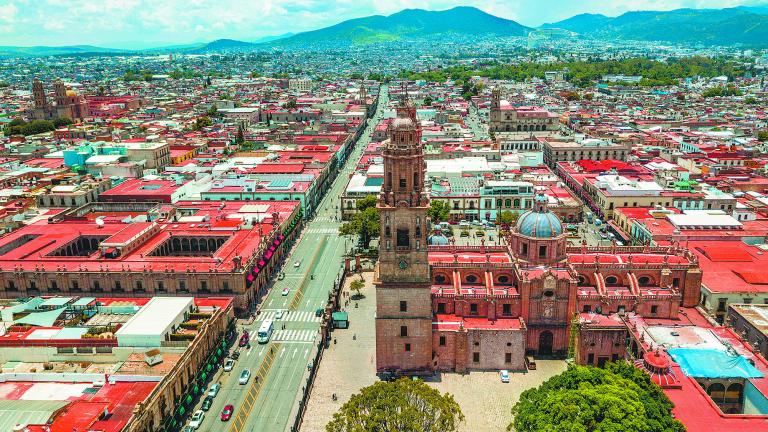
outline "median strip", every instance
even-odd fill
[[[289,310],[296,310],[301,301],[303,297],[304,289],[307,285],[311,279],[311,277],[309,278],[305,277],[299,285],[296,293],[291,301],[289,305]],[[328,235],[323,236],[312,256],[311,261],[308,267],[310,274],[313,271],[321,251],[323,250],[328,240]]]
[[[252,410],[265,383],[265,379],[270,370],[281,347],[280,343],[274,343],[264,358],[256,374],[256,378],[251,384],[242,405],[238,410],[229,429],[229,432],[240,432],[243,428],[249,415]]]

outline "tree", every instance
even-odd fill
[[[449,217],[449,211],[450,209],[448,203],[443,201],[433,200],[430,203],[430,208],[426,212],[427,216],[430,218],[433,223],[437,223],[447,221]]]
[[[433,104],[433,100],[431,96],[426,96],[423,101],[423,105],[428,107],[432,105]]]
[[[239,124],[236,136],[235,141],[236,144],[241,145],[245,142],[244,133],[244,129],[242,124]]]
[[[63,126],[69,125],[73,123],[73,122],[70,118],[66,117],[61,117],[57,118],[52,121],[54,126],[54,127],[59,128]]]
[[[193,126],[193,130],[198,131],[204,128],[205,127],[211,126],[213,123],[210,117],[206,116],[202,116],[197,118],[194,125]]]
[[[756,98],[752,96],[748,96],[744,99],[744,103],[747,104],[757,104],[758,102]]]
[[[345,235],[359,235],[365,248],[369,246],[371,240],[379,235],[380,226],[379,213],[376,204],[377,200],[375,196],[369,196],[357,201],[357,212],[350,221],[343,224],[339,229],[340,234]]]
[[[626,362],[608,363],[604,369],[584,366],[571,366],[563,373],[551,378],[538,387],[524,391],[512,410],[514,419],[507,429],[520,432],[550,430],[585,431],[607,432],[614,431],[629,431],[644,432],[663,431],[680,432],[685,431],[684,426],[670,415],[673,405],[660,388],[651,381],[648,375]]]
[[[360,298],[362,297],[361,292],[365,285],[363,279],[361,278],[362,279],[357,279],[353,280],[350,284],[350,289],[355,292],[354,296],[352,297],[356,298]]]
[[[768,130],[757,131],[757,139],[762,142],[768,141]]]
[[[282,107],[286,109],[296,109],[297,107],[297,103],[295,98],[291,98],[285,103],[284,103]]]
[[[458,404],[450,393],[442,394],[422,381],[405,378],[392,382],[378,382],[362,389],[360,393],[353,395],[349,401],[345,403],[326,426],[326,432],[384,431],[411,432],[454,432],[458,430],[458,425],[465,419]]]
[[[214,118],[218,116],[218,110],[215,104],[214,104],[206,111],[206,115],[209,117]]]
[[[503,231],[508,231],[510,226],[514,225],[517,221],[519,217],[518,213],[507,210],[503,210],[497,214],[496,223],[501,226]]]

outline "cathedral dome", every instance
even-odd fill
[[[538,238],[547,238],[556,237],[563,234],[563,227],[561,222],[557,216],[547,208],[548,198],[542,194],[538,194],[534,199],[534,209],[526,212],[521,215],[517,222],[516,229],[519,234],[529,237]]]

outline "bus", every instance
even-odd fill
[[[267,343],[270,339],[272,335],[274,328],[272,320],[265,320],[261,325],[258,331],[257,336],[258,343],[262,344]]]

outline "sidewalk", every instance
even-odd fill
[[[331,334],[331,338],[337,340],[336,345],[332,342],[324,354],[311,393],[302,425],[300,430],[304,432],[321,432],[325,430],[325,425],[331,420],[333,415],[351,396],[362,388],[375,383],[378,379],[375,374],[375,290],[372,284],[373,272],[362,273],[367,285],[360,291],[366,297],[357,301],[359,308],[354,308],[355,300],[349,300],[349,305],[343,309],[349,313],[350,329],[336,329]],[[354,275],[345,280],[344,292],[349,294],[349,284],[360,276]],[[337,401],[331,400],[334,392],[337,396]]]

